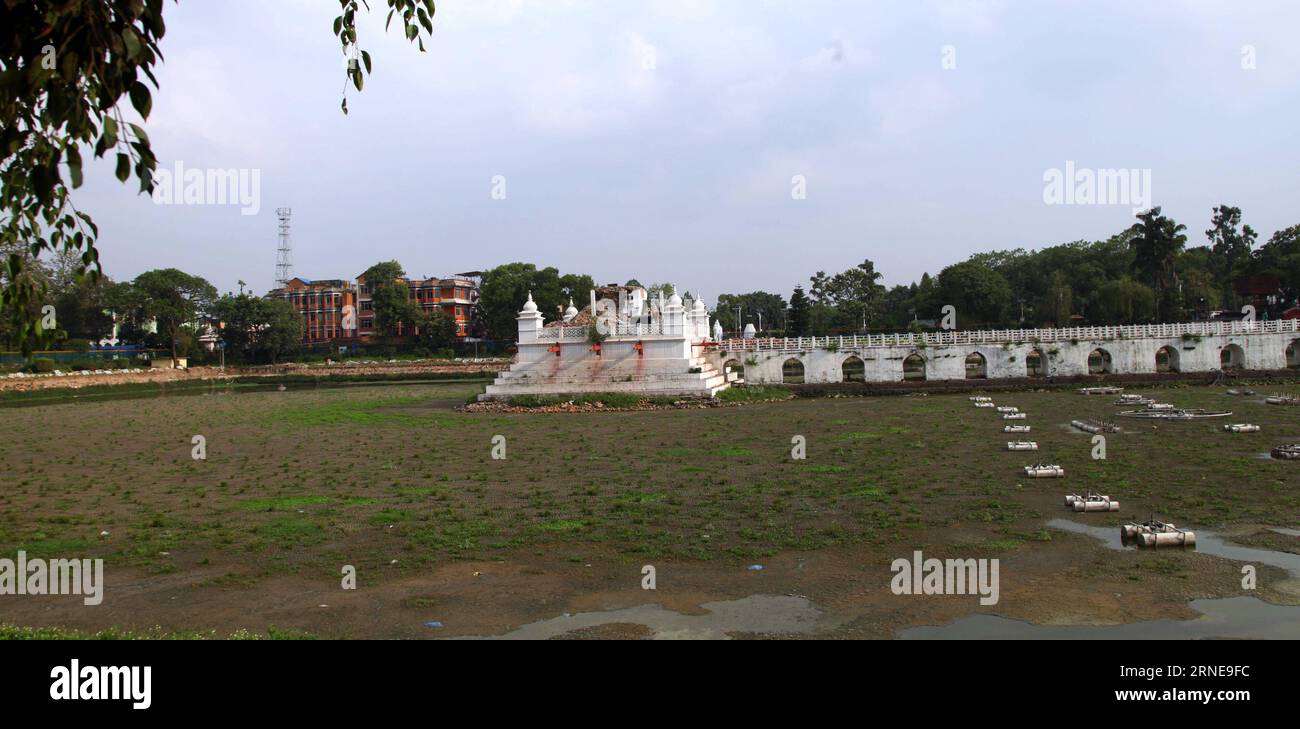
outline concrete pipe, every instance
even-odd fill
[[[1140,546],[1149,548],[1156,547],[1195,547],[1195,534],[1190,531],[1173,531],[1169,532],[1143,532],[1139,537],[1138,542]]]
[[[972,396],[967,399],[976,402],[983,402],[992,401],[992,398],[987,396]]]
[[[1065,473],[1063,468],[1057,465],[1037,465],[1035,466],[1028,466],[1024,467],[1024,471],[1027,477],[1034,478],[1056,478],[1063,477]]]
[[[1118,511],[1120,507],[1118,501],[1111,501],[1107,498],[1103,497],[1104,500],[1078,500],[1073,503],[1072,507],[1075,512],[1101,512]]]
[[[975,407],[980,408],[994,408],[994,403],[987,401],[978,401],[974,403]]]
[[[1232,424],[1228,425],[1225,425],[1223,429],[1228,432],[1239,433],[1247,433],[1258,432],[1261,430],[1260,426],[1253,424]]]
[[[1086,501],[1090,498],[1094,500],[1110,500],[1110,496],[1103,495],[1089,494],[1088,497],[1081,496],[1077,494],[1069,494],[1065,496],[1065,506],[1070,507],[1077,501]]]
[[[1018,407],[1012,406],[1000,406],[996,408],[998,412],[1007,413],[1012,413],[1019,412]]]
[[[1038,445],[1036,442],[1028,441],[1009,441],[1007,444],[1007,451],[1029,451],[1038,450]]]
[[[1027,425],[1005,425],[1003,429],[1003,433],[1022,433],[1031,431],[1031,426]]]
[[[1012,413],[1004,413],[1001,417],[1005,420],[1022,420],[1027,418],[1027,414],[1022,412],[1016,412]]]

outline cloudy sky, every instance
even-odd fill
[[[870,257],[889,284],[905,283],[979,251],[1105,238],[1132,222],[1132,205],[1047,205],[1044,172],[1065,167],[1150,170],[1153,202],[1188,226],[1193,245],[1202,242],[1213,204],[1234,203],[1263,237],[1300,221],[1300,46],[1294,42],[1300,8],[1295,2],[1049,1],[440,0],[429,52],[421,54],[395,31],[384,34],[382,0],[358,30],[376,65],[362,93],[349,93],[349,116],[339,111],[345,68],[330,25],[339,5],[333,0],[185,0],[167,4],[166,59],[148,126],[161,167],[258,169],[261,211],[243,216],[238,206],[156,205],[99,167],[77,194],[101,226],[102,258],[109,276],[126,280],[149,268],[176,267],[205,276],[225,292],[242,279],[259,293],[273,286],[276,242],[275,207],[293,207],[294,274],[314,278],[351,278],[378,260],[397,259],[413,275],[445,275],[520,260],[591,274],[599,281],[672,281],[707,295],[765,289],[785,294],[817,270],[838,271]],[[806,198],[793,196],[796,175],[805,182]],[[504,200],[491,194],[503,178]]]

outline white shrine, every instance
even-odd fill
[[[502,371],[480,399],[504,399],[518,395],[567,394],[603,392],[631,392],[648,395],[712,396],[729,386],[735,375],[725,375],[709,359],[710,349],[716,347],[719,327],[711,328],[709,312],[701,298],[683,300],[675,291],[665,300],[661,293],[653,302],[641,286],[605,286],[591,292],[589,305],[579,312],[572,303],[558,320],[546,325],[531,294],[518,316],[518,356],[509,370]]]

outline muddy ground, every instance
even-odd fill
[[[996,400],[1027,411],[1040,452],[1008,453],[997,413],[972,407],[966,395],[817,399],[684,411],[504,414],[459,412],[473,385],[407,385],[192,395],[4,410],[5,434],[0,449],[0,557],[103,557],[107,584],[103,605],[84,607],[78,597],[0,596],[0,622],[31,626],[215,631],[293,629],[324,637],[432,638],[516,635],[535,637],[893,637],[909,626],[942,624],[972,613],[989,613],[1044,624],[1106,624],[1196,616],[1187,600],[1248,594],[1279,604],[1300,605],[1300,585],[1282,569],[1258,564],[1258,589],[1243,592],[1241,563],[1192,551],[1111,551],[1093,537],[1046,528],[1053,517],[1108,527],[1151,514],[1261,548],[1300,553],[1300,539],[1266,527],[1300,528],[1300,465],[1264,458],[1272,444],[1300,441],[1300,411],[1224,394],[1226,388],[1178,387],[1147,391],[1177,405],[1236,410],[1230,421],[1260,423],[1262,434],[1226,434],[1220,421],[1165,423],[1124,422],[1125,432],[1108,436],[1106,460],[1093,460],[1091,436],[1068,428],[1070,418],[1114,416],[1113,398],[1061,392],[998,393]],[[1000,559],[999,604],[981,607],[976,596],[892,595],[890,563],[919,549],[928,557]],[[1119,514],[1071,514],[1060,505],[1065,492],[1109,493],[1125,506]],[[1065,480],[1025,480],[1019,468],[1038,459],[1062,464]],[[357,590],[341,590],[342,566],[356,566]],[[641,589],[644,565],[656,567],[656,591]],[[792,437],[806,439],[807,459],[791,458]],[[205,437],[206,460],[192,459],[194,435]],[[505,459],[492,459],[497,435],[505,437]],[[607,611],[609,620],[584,619],[583,613]]]
[[[87,387],[151,383],[176,383],[210,381],[221,382],[240,378],[298,376],[318,378],[427,374],[433,377],[439,375],[462,375],[466,373],[482,373],[486,379],[509,366],[509,360],[455,361],[432,360],[423,362],[368,363],[348,362],[305,364],[293,363],[251,367],[233,367],[197,366],[184,369],[160,368],[121,370],[101,373],[67,372],[60,376],[0,377],[0,392],[20,392],[38,390],[79,389]]]

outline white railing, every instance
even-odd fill
[[[869,347],[967,345],[971,344],[1046,343],[1077,340],[1160,339],[1201,336],[1285,333],[1300,331],[1300,319],[1224,322],[1201,322],[1169,324],[1085,327],[1053,329],[986,330],[815,337],[783,338],[728,339],[720,343],[720,349],[728,351],[762,350],[785,351],[798,351],[814,349],[857,349]]]
[[[616,323],[614,335],[619,337],[630,336],[655,336],[663,334],[662,319],[657,319],[649,322],[620,322]]]
[[[586,326],[561,326],[559,327],[544,327],[538,330],[536,339],[539,341],[579,341],[588,339],[588,330]]]
[[[663,328],[662,321],[657,320],[652,322],[616,322],[609,336],[618,337],[632,337],[655,336],[663,335]],[[589,335],[588,326],[574,326],[544,327],[538,330],[537,341],[586,341]]]

